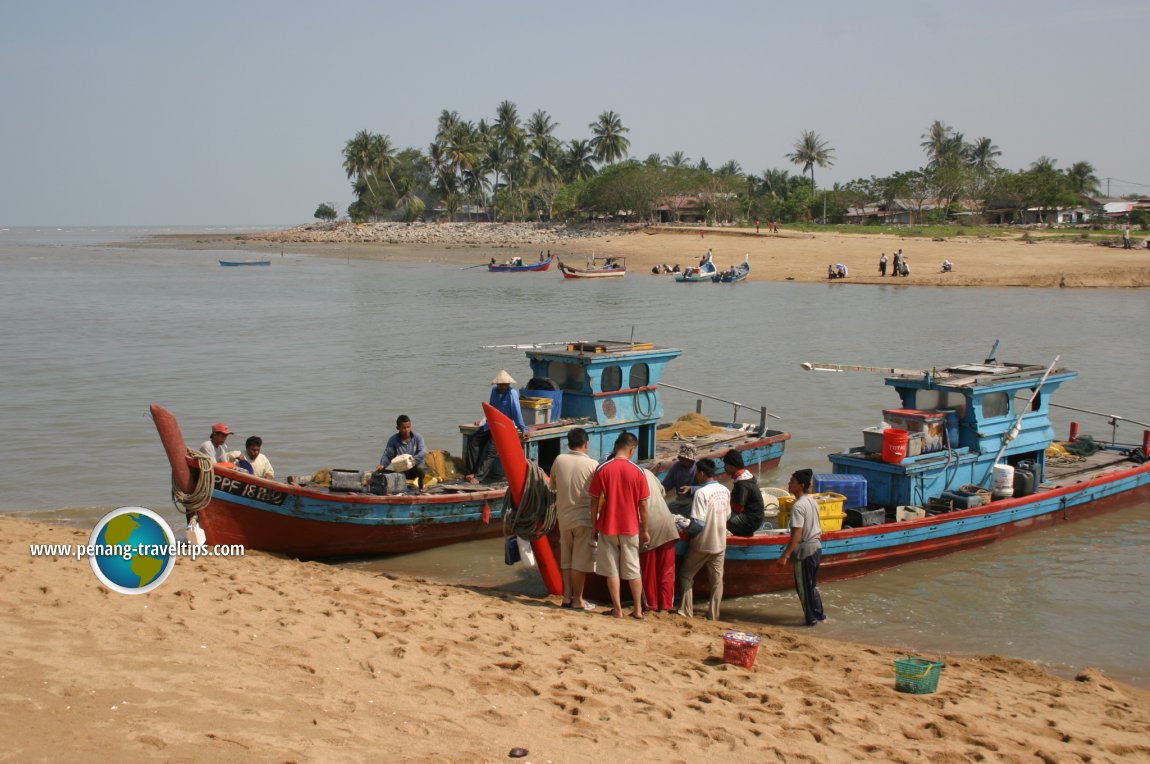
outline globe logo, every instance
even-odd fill
[[[154,511],[141,507],[122,507],[104,515],[93,531],[89,539],[90,563],[97,578],[111,590],[126,594],[141,594],[151,591],[163,583],[171,572],[175,561],[173,553],[174,535],[168,523]]]

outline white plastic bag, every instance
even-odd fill
[[[517,537],[517,541],[520,553],[520,559],[524,566],[528,568],[536,568],[536,562],[531,543],[521,538]]]
[[[191,545],[196,546],[202,546],[206,544],[206,533],[200,526],[198,522],[198,516],[193,515],[187,526],[185,534],[187,542]]]

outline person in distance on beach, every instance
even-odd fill
[[[818,572],[821,559],[821,522],[818,502],[807,493],[814,473],[808,468],[793,472],[787,489],[796,497],[791,509],[790,522],[791,534],[790,541],[775,564],[785,567],[790,559],[794,558],[794,575],[796,590],[801,602],[806,624],[812,626],[827,622],[817,584]]]
[[[200,446],[199,450],[205,454],[211,459],[213,463],[226,461],[226,450],[225,446],[227,438],[232,433],[226,424],[222,422],[218,422],[212,425],[210,437]]]
[[[637,437],[625,431],[616,440],[612,459],[597,469],[590,484],[590,509],[599,539],[596,562],[598,572],[606,578],[612,602],[611,616],[622,618],[621,581],[627,581],[633,601],[632,618],[641,619],[643,590],[639,562],[639,548],[650,543],[651,538],[648,528],[648,503],[650,490],[642,470],[631,461],[638,444]]]
[[[881,256],[879,262],[879,269],[880,277],[885,277],[886,275],[888,260],[886,255],[884,251]]]
[[[690,516],[685,529],[691,539],[688,551],[678,575],[680,605],[677,613],[688,618],[693,617],[693,583],[699,570],[706,567],[710,586],[710,597],[707,614],[708,620],[718,620],[720,616],[728,520],[731,514],[730,493],[727,488],[715,480],[717,469],[714,459],[706,458],[697,462],[697,478],[699,486],[695,493]],[[681,520],[677,523],[681,526],[685,523]]]
[[[556,513],[560,534],[560,565],[563,582],[563,608],[594,609],[595,605],[584,600],[583,593],[587,573],[595,572],[594,521],[590,511],[588,488],[599,463],[588,455],[589,441],[586,431],[576,427],[567,434],[568,453],[557,456],[550,470],[550,486],[556,493]]]

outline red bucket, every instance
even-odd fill
[[[909,442],[909,432],[905,430],[896,428],[889,428],[883,431],[883,442],[882,461],[894,464],[901,463],[907,455]]]
[[[753,668],[761,638],[747,633],[731,631],[724,634],[724,648],[723,659],[724,663],[740,666],[749,669]]]

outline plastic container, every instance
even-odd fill
[[[1016,467],[1013,482],[1013,495],[1019,497],[1031,495],[1034,491],[1034,473],[1029,470]]]
[[[554,389],[530,388],[531,383],[529,381],[529,386],[520,392],[520,400],[522,404],[524,398],[549,399],[552,403],[551,410],[552,422],[562,418],[562,410],[563,390]]]
[[[936,692],[941,672],[945,664],[918,658],[911,657],[895,661],[895,687],[897,691],[915,694],[927,694]]]
[[[812,486],[814,492],[833,492],[845,495],[844,510],[867,506],[867,481],[864,475],[848,474],[814,474]]]
[[[330,491],[335,492],[358,492],[364,489],[363,472],[358,470],[336,469],[330,469],[331,479]]]
[[[545,398],[525,397],[520,399],[520,408],[524,419],[524,423],[528,425],[549,423],[552,419],[551,415],[552,411],[552,400]]]
[[[910,409],[892,409],[883,411],[884,420],[890,423],[894,428],[903,429],[909,432],[923,432],[924,440],[922,453],[929,453],[941,450],[945,447],[946,414],[942,411]]]
[[[846,524],[853,528],[860,528],[883,524],[886,516],[885,509],[881,507],[871,509],[863,508],[850,508],[845,511],[846,517]]]
[[[883,449],[883,433],[886,428],[876,426],[863,429],[863,435],[864,451],[867,453],[881,453]]]
[[[897,522],[903,522],[911,520],[920,519],[926,517],[926,511],[924,508],[912,505],[900,505],[896,507],[895,518]]]
[[[903,429],[891,427],[883,431],[883,440],[882,461],[893,464],[901,463],[908,454],[909,431]]]
[[[947,445],[952,449],[958,448],[960,437],[958,411],[951,409],[939,409],[939,412],[945,414],[945,427],[947,439]]]
[[[1014,494],[1014,467],[1006,464],[997,464],[993,466],[992,477],[992,495],[994,499],[1011,498]]]
[[[835,493],[823,493],[819,494],[809,494],[819,503],[820,517],[820,526],[823,531],[840,530],[845,517],[845,513],[842,508],[845,496]],[[778,528],[783,529],[789,528],[791,509],[795,499],[791,497],[779,497]]]
[[[761,638],[755,635],[734,631],[729,631],[723,636],[724,644],[723,661],[728,664],[737,665],[749,669],[753,668]]]

